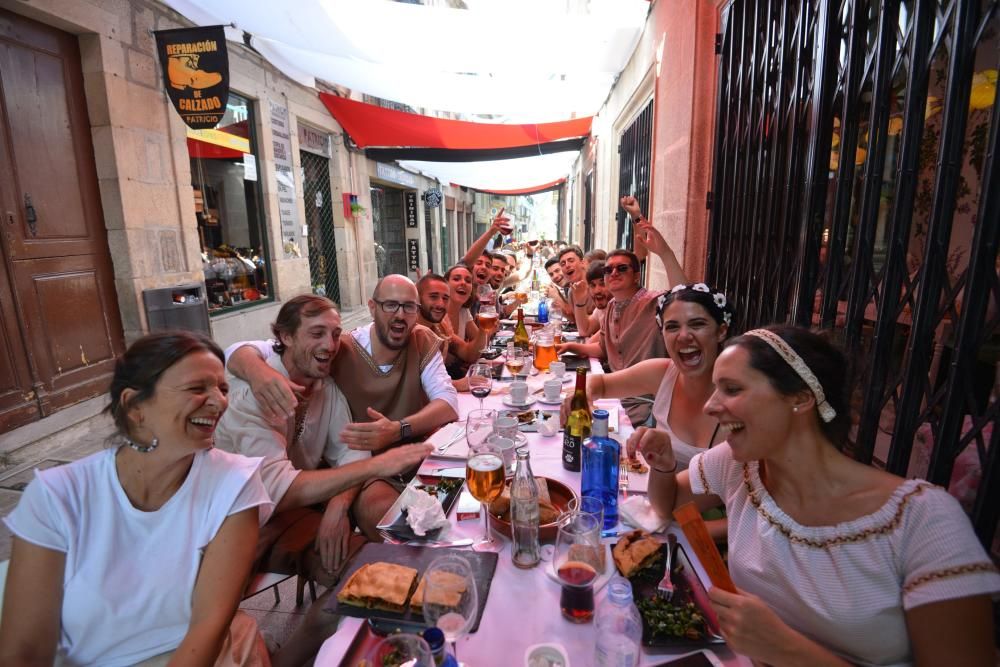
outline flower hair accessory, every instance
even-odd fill
[[[815,375],[798,354],[786,341],[773,332],[766,329],[756,329],[748,332],[744,335],[753,336],[762,340],[770,346],[799,376],[815,396],[819,413],[822,420],[828,423],[836,417],[836,411],[827,401],[821,384]]]
[[[665,309],[678,293],[688,290],[705,294],[711,296],[711,303],[706,303],[702,301],[697,301],[707,308],[716,320],[730,326],[732,321],[733,313],[727,298],[723,292],[714,290],[705,283],[693,283],[689,284],[678,284],[659,296],[657,302],[656,321],[661,330],[663,326],[663,313]]]

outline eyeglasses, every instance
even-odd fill
[[[609,276],[615,273],[624,274],[632,270],[632,268],[630,265],[622,264],[618,264],[614,265],[607,265],[603,268],[603,272],[605,276]]]
[[[379,305],[384,312],[389,313],[395,313],[399,310],[402,309],[404,313],[409,315],[416,314],[419,309],[419,304],[414,302],[407,302],[403,303],[395,301],[381,301],[373,299],[374,302]]]

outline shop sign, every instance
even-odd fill
[[[407,251],[408,261],[408,265],[409,271],[415,272],[419,270],[419,241],[416,239],[407,239],[408,253]]]
[[[411,228],[415,228],[418,226],[417,213],[417,195],[416,191],[404,191],[404,214],[406,222],[406,227]]]
[[[302,256],[299,247],[299,229],[297,212],[295,183],[292,159],[292,146],[288,122],[289,118],[288,108],[269,100],[273,155],[277,188],[279,214],[282,242],[285,258]]]
[[[378,162],[376,165],[376,177],[380,179],[407,186],[413,187],[417,187],[416,175],[401,169],[384,163]]]
[[[155,31],[158,54],[164,78],[164,85],[172,104],[186,124],[193,129],[213,129],[225,115],[229,94],[229,76],[228,57],[224,25]]]
[[[320,155],[329,158],[331,155],[329,134],[312,128],[300,122],[296,125],[298,130],[299,148],[302,150]]]

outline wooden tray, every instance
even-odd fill
[[[377,620],[381,622],[398,622],[403,626],[424,626],[423,616],[411,610],[408,606],[402,613],[339,603],[337,596],[352,574],[366,563],[381,562],[393,563],[418,569],[418,580],[432,561],[442,555],[455,554],[467,559],[472,569],[478,593],[478,612],[470,633],[478,630],[498,560],[498,554],[459,549],[403,546],[383,543],[367,543],[358,551],[345,570],[324,610],[336,614]]]

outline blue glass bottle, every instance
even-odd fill
[[[538,323],[543,324],[547,324],[549,320],[549,311],[548,306],[547,299],[541,298],[538,304],[537,315],[537,319]]]
[[[582,470],[581,495],[599,498],[604,508],[603,532],[614,531],[618,522],[618,509],[620,444],[608,436],[608,425],[609,413],[605,410],[594,410],[591,437],[582,444]]]

